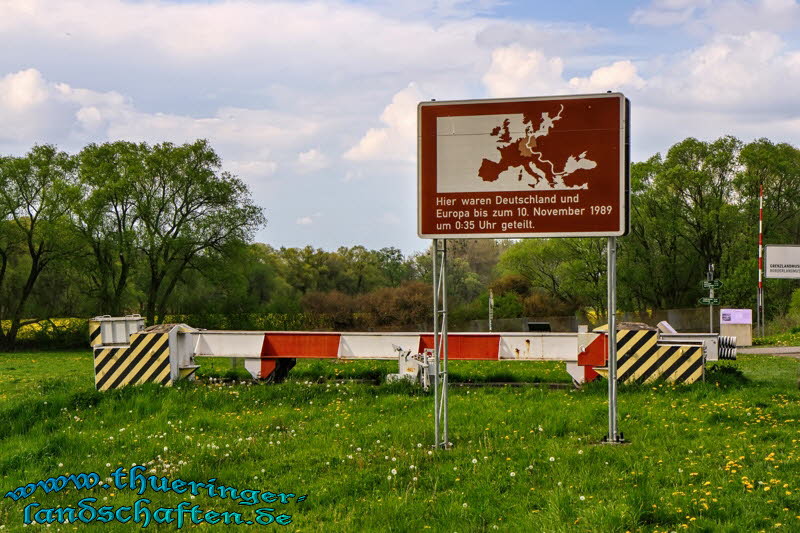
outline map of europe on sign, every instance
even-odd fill
[[[584,96],[455,102],[422,102],[419,107],[419,234],[423,237],[496,237],[605,236],[623,235],[627,231],[628,189],[627,100],[618,92]]]
[[[597,168],[597,163],[589,158],[587,151],[568,155],[564,161],[552,161],[548,152],[548,134],[556,128],[564,113],[564,105],[559,105],[557,113],[542,112],[540,118],[520,114],[449,117],[437,117],[437,192],[479,192],[487,190],[544,190],[588,188],[589,173],[579,171]],[[462,177],[470,172],[481,178],[463,183]]]

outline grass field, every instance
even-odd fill
[[[182,500],[209,510],[238,512],[250,521],[263,506],[292,516],[289,525],[250,526],[287,531],[731,531],[800,530],[800,394],[797,387],[799,360],[766,356],[745,356],[708,375],[708,382],[686,387],[667,386],[620,388],[620,427],[631,444],[616,446],[598,445],[607,428],[605,382],[579,390],[552,390],[536,387],[451,388],[451,451],[432,451],[432,396],[409,385],[341,382],[348,379],[375,379],[396,370],[396,362],[301,362],[281,385],[254,385],[224,360],[202,361],[202,380],[166,388],[151,386],[101,393],[94,391],[90,352],[0,354],[0,478],[3,494],[21,485],[64,474],[96,472],[106,479],[115,468],[146,465],[148,474],[234,487],[306,495],[306,501],[246,506],[224,498],[148,490],[142,497],[128,489],[67,489],[49,494],[39,491],[24,500],[0,499],[0,523],[5,531],[23,530],[23,508],[34,500],[44,508],[75,506],[80,498],[97,497],[94,507],[132,505],[138,498],[149,498],[151,508],[177,506]],[[453,362],[451,380],[570,382],[561,364]],[[128,531],[141,528],[141,524],[95,524],[99,531]],[[49,530],[73,531],[84,525],[53,523]],[[174,524],[151,524],[147,530],[174,530]],[[226,527],[202,524],[198,530]]]

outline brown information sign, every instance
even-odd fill
[[[628,100],[619,92],[590,95],[496,100],[424,102],[418,106],[418,235],[424,238],[491,238],[621,236],[628,231],[629,177]]]

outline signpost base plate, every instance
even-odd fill
[[[601,444],[630,444],[630,441],[626,440],[623,433],[621,433],[617,436],[616,440],[610,439],[608,435],[604,436],[600,443]]]

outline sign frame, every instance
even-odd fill
[[[770,275],[769,262],[769,253],[770,249],[785,248],[791,248],[795,249],[800,257],[800,245],[775,245],[772,244],[768,245],[764,245],[764,279],[800,279],[800,274],[794,275]]]
[[[419,102],[417,112],[417,232],[419,238],[430,239],[448,239],[452,238],[471,239],[485,238],[500,239],[579,237],[615,237],[628,235],[630,228],[630,102],[621,92],[609,92],[590,94],[544,96],[516,98]],[[619,213],[615,230],[550,232],[488,232],[462,233],[457,230],[444,233],[423,233],[422,227],[423,213],[423,157],[432,157],[423,155],[423,110],[429,107],[446,106],[480,106],[498,104],[593,99],[614,98],[619,100],[619,195],[618,199]],[[509,191],[486,191],[490,194],[501,194]],[[515,216],[514,221],[521,220]]]

